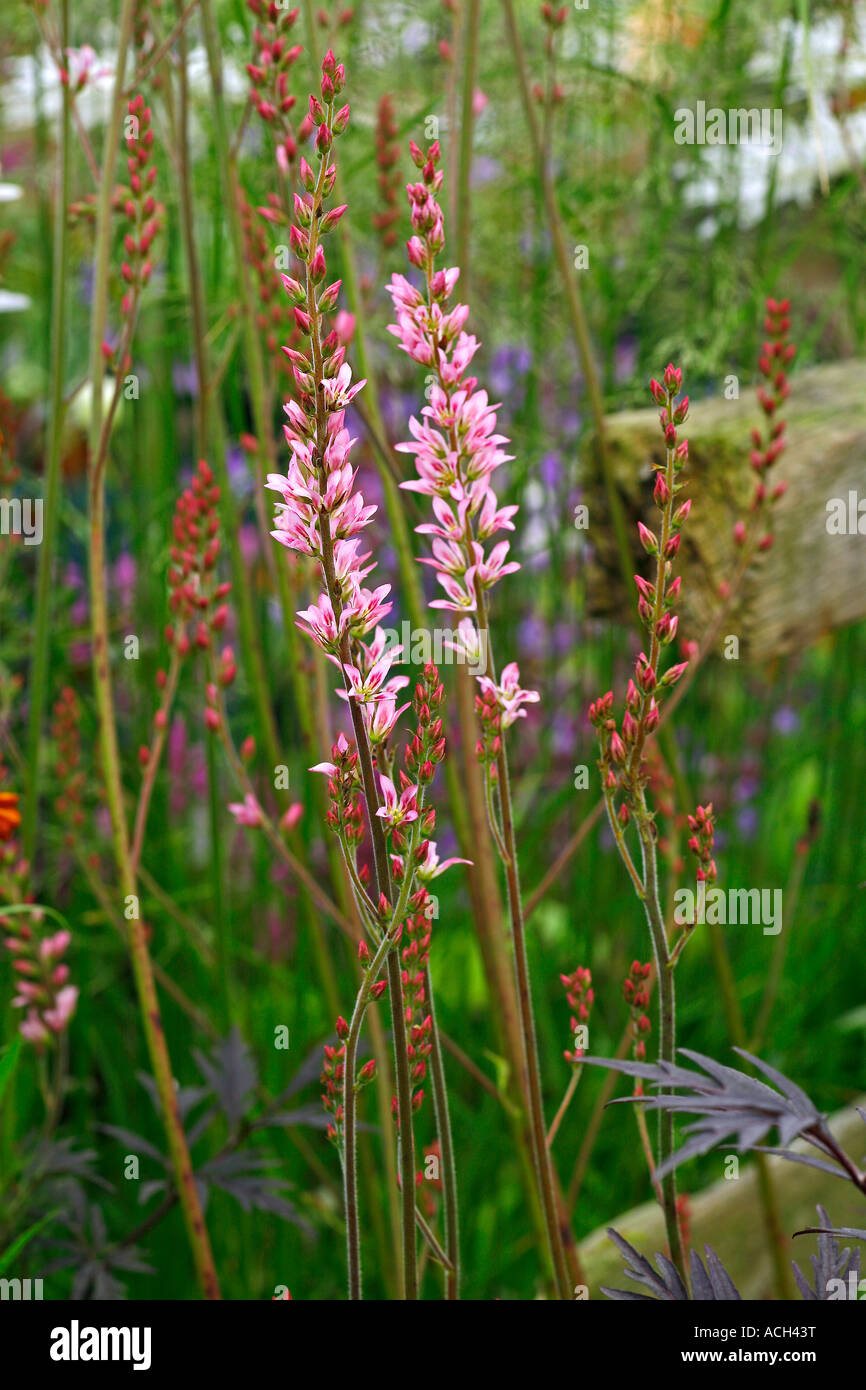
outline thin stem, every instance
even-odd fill
[[[136,812],[130,858],[133,873],[138,874],[150,804],[157,774],[168,732],[169,717],[177,687],[181,660],[176,645],[172,650],[172,655],[165,686],[156,721],[156,733],[151,744],[149,758],[145,769]]]
[[[112,107],[105,134],[96,228],[96,250],[90,344],[90,375],[92,402],[88,488],[90,521],[89,572],[93,670],[100,729],[106,796],[111,818],[115,858],[124,897],[137,901],[136,878],[131,859],[124,805],[108,650],[108,617],[105,581],[105,515],[104,476],[108,438],[102,422],[102,372],[101,351],[107,312],[112,197],[121,126],[123,72],[132,31],[134,0],[123,0]],[[143,923],[137,914],[129,923],[129,946],[151,1063],[168,1139],[171,1159],[200,1286],[206,1299],[219,1299],[221,1295],[175,1091],[172,1068],[163,1028]]]
[[[546,1148],[550,1150],[570,1104],[576,1091],[582,1069],[574,1065],[569,1083],[562,1100],[548,1131],[546,1139]]]
[[[639,813],[637,819],[642,849],[645,887],[644,906],[651,935],[659,994],[659,1055],[661,1060],[673,1064],[676,1052],[674,975],[671,969],[668,945],[659,899],[658,870],[654,827],[650,820],[642,787],[637,798]],[[663,1211],[671,1258],[684,1281],[687,1277],[676,1208],[676,1181],[674,1172],[669,1170],[661,1181]],[[666,1109],[659,1112],[659,1167],[671,1156],[674,1150],[674,1120],[672,1112]],[[671,1094],[668,1089],[659,1094]]]
[[[66,324],[67,224],[70,182],[70,97],[69,82],[62,85],[62,97],[58,184],[55,190],[51,325],[51,397],[45,497],[46,520],[38,567],[34,642],[29,692],[27,763],[30,774],[29,792],[23,811],[22,844],[24,858],[32,863],[35,849],[40,777],[39,749],[48,683],[47,675],[52,595],[52,574],[62,496],[61,452],[63,416],[63,388]],[[69,23],[69,0],[62,0],[60,12],[60,41],[62,52],[68,47]]]
[[[432,1022],[431,1034],[430,1073],[440,1150],[444,1208],[445,1242],[450,1268],[446,1268],[446,1297],[450,1301],[459,1299],[460,1264],[459,1259],[459,1222],[455,1159],[440,1034],[437,1027],[432,980],[429,965],[425,969],[425,995],[428,1013]]]

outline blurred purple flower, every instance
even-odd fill
[[[491,391],[495,397],[506,398],[516,387],[520,378],[525,376],[531,364],[531,355],[528,349],[522,345],[505,344],[495,350],[491,359],[488,377]]]
[[[197,370],[194,362],[185,363],[175,362],[172,367],[172,379],[174,390],[177,395],[184,395],[195,398],[198,394],[198,385]]]
[[[260,553],[260,538],[258,529],[250,523],[243,523],[239,529],[238,538],[244,566],[251,567],[256,561]]]
[[[482,155],[474,158],[471,168],[470,183],[473,188],[479,188],[496,181],[501,177],[503,170],[501,163],[492,157]]]
[[[544,485],[551,490],[555,490],[562,475],[562,461],[560,453],[556,450],[551,450],[541,458],[539,466],[539,474]]]
[[[626,334],[617,342],[614,353],[614,378],[617,383],[631,380],[635,373],[637,362],[637,340],[634,336]]]
[[[243,497],[252,493],[254,482],[249,462],[246,453],[237,445],[230,445],[226,451],[226,465],[230,489],[236,497]]]
[[[521,622],[519,632],[519,647],[524,659],[546,657],[550,648],[548,627],[537,614],[530,613]]]
[[[135,559],[127,552],[123,552],[116,561],[113,568],[112,581],[113,586],[118,596],[122,607],[127,608],[131,605],[134,597],[137,568]]]
[[[801,720],[799,715],[791,706],[781,705],[775,713],[772,721],[773,727],[780,735],[787,736],[793,734],[800,728]]]

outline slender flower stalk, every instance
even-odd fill
[[[672,566],[679,549],[681,528],[689,516],[691,501],[677,501],[683,485],[679,477],[688,457],[688,441],[678,441],[677,429],[688,416],[688,397],[677,400],[682,385],[682,372],[669,364],[661,382],[651,382],[651,392],[660,409],[660,421],[665,443],[665,463],[655,469],[654,499],[662,518],[658,535],[638,522],[639,535],[644,551],[656,560],[655,583],[636,575],[639,615],[649,637],[649,654],[639,653],[626,695],[626,707],[620,732],[612,715],[614,697],[611,691],[590,706],[590,720],[598,732],[600,754],[599,765],[607,814],[616,845],[648,920],[659,990],[660,1059],[673,1063],[675,1056],[675,1000],[672,961],[660,900],[657,848],[658,831],[645,794],[648,774],[643,758],[646,740],[660,726],[659,700],[684,674],[688,662],[674,664],[660,674],[661,651],[675,640],[679,620],[673,610],[679,598],[681,579],[671,577]],[[663,1208],[671,1258],[684,1278],[686,1274],[677,1214],[675,1176],[669,1171],[661,1182]],[[673,1117],[668,1111],[659,1116],[659,1167],[673,1152]],[[636,866],[626,842],[626,827],[633,821],[637,831],[641,855],[640,867]]]
[[[407,750],[397,785],[390,741],[405,706],[396,702],[409,677],[390,674],[401,648],[387,648],[381,621],[390,611],[389,584],[370,589],[364,583],[375,567],[368,552],[362,554],[360,536],[376,511],[356,489],[344,412],[365,381],[353,384],[342,341],[323,321],[336,307],[341,282],[328,283],[324,239],[341,222],[346,206],[325,209],[338,177],[331,150],[348,125],[349,106],[337,104],[345,82],[345,71],[329,50],[322,63],[321,96],[309,96],[309,117],[316,130],[317,169],[301,157],[298,168],[304,193],[295,195],[290,239],[302,278],[283,277],[303,346],[284,348],[292,364],[297,394],[286,406],[285,434],[292,454],[286,475],[270,474],[266,486],[280,494],[273,537],[281,544],[316,561],[325,587],[314,603],[297,614],[298,624],[339,671],[353,730],[353,745],[340,733],[329,761],[313,768],[328,775],[331,800],[328,822],[338,837],[366,935],[385,964],[391,1009],[397,1086],[395,1106],[399,1140],[404,1296],[417,1298],[417,1270],[413,1114],[422,1097],[412,1089],[422,1076],[418,1036],[406,1034],[414,1014],[405,997],[398,945],[408,907],[421,907],[415,881],[432,854],[435,869],[435,844],[425,838],[435,825],[435,812],[423,809],[424,792],[444,754],[441,719],[435,712],[443,697],[435,666],[428,665],[414,698],[419,730]],[[364,982],[356,1002],[343,1077],[344,1094],[339,1137],[345,1184],[350,1298],[361,1297],[357,1201],[354,1048],[370,995]],[[372,864],[358,864],[357,851],[365,820],[373,851]]]
[[[401,485],[430,498],[435,521],[415,528],[431,538],[432,555],[421,562],[431,566],[445,594],[429,606],[461,614],[455,649],[461,657],[485,668],[476,702],[481,724],[477,753],[484,770],[490,828],[504,865],[513,938],[516,983],[523,1047],[522,1089],[529,1106],[532,1154],[558,1296],[570,1298],[570,1286],[546,1137],[521,900],[505,732],[540,696],[521,688],[519,667],[511,661],[498,678],[488,623],[488,591],[520,565],[508,559],[509,541],[500,539],[485,552],[485,543],[500,531],[514,529],[515,506],[500,507],[491,485],[492,474],[509,457],[501,447],[508,441],[496,431],[496,408],[468,371],[480,343],[464,330],[469,307],[450,304],[460,273],[458,268],[437,269],[436,260],[445,242],[443,215],[437,197],[443,181],[438,141],[425,152],[412,142],[409,150],[422,177],[407,187],[413,233],[407,245],[409,262],[424,274],[424,292],[396,273],[388,287],[398,320],[390,329],[408,355],[431,372],[429,403],[422,412],[423,420],[410,419],[413,441],[396,446],[400,451],[414,454],[418,477]]]

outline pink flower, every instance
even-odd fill
[[[324,651],[333,654],[338,651],[340,634],[330,599],[322,593],[315,604],[306,610],[299,611],[296,616],[298,627],[307,632]]]
[[[486,634],[482,635],[469,617],[460,619],[455,636],[455,641],[444,640],[443,645],[457,654],[459,660],[463,660],[473,667],[478,667],[486,664]]]
[[[304,808],[302,803],[296,802],[291,804],[283,814],[280,820],[280,828],[287,833],[291,832],[298,823],[303,815]]]
[[[376,815],[384,820],[388,829],[392,830],[403,824],[407,824],[418,819],[418,811],[415,807],[419,788],[413,784],[406,787],[398,799],[395,785],[385,774],[379,774],[380,789],[384,798],[384,805],[378,808]]]
[[[26,1040],[38,1044],[43,1043],[49,1039],[50,1035],[47,1029],[40,1020],[36,1010],[31,1010],[19,1026],[19,1032]]]
[[[252,794],[246,793],[243,803],[230,803],[227,808],[235,818],[237,824],[254,828],[259,827],[262,822],[262,814],[260,806]]]
[[[335,377],[325,378],[322,384],[326,406],[329,411],[341,410],[350,403],[367,382],[365,378],[351,386],[351,368],[345,362],[340,368]]]
[[[352,342],[355,332],[355,319],[354,315],[346,311],[342,310],[337,313],[335,321],[335,330],[340,341],[347,346]]]
[[[53,1033],[60,1033],[67,1025],[75,1011],[80,990],[75,986],[66,986],[57,993],[54,1007],[44,1011],[43,1018],[46,1025]]]
[[[423,859],[417,866],[416,870],[418,877],[424,881],[429,881],[443,873],[454,864],[464,864],[471,865],[472,861],[459,858],[450,858],[440,863],[438,856],[435,841],[427,841],[425,854]]]
[[[389,651],[382,658],[373,664],[367,672],[363,674],[355,665],[347,664],[343,669],[348,681],[348,694],[363,704],[375,701],[386,696],[385,682],[393,662]]]
[[[452,575],[437,572],[437,578],[449,598],[432,601],[428,606],[433,608],[467,612],[476,610],[476,598],[473,585],[474,571],[471,567],[464,573],[462,586]]]
[[[392,732],[400,715],[409,707],[408,702],[397,708],[393,695],[389,694],[381,697],[374,702],[362,706],[364,720],[371,743],[375,744],[385,742]],[[408,678],[398,678],[408,685]]]
[[[521,689],[519,685],[519,669],[517,663],[511,662],[503,669],[499,684],[484,675],[477,678],[482,690],[500,711],[503,728],[508,728],[516,719],[526,717],[526,712],[522,705],[540,702],[540,694],[535,691]]]
[[[51,937],[46,938],[40,943],[39,952],[40,960],[49,961],[59,958],[67,948],[71,940],[71,933],[67,930],[61,930]]]

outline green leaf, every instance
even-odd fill
[[[0,1060],[0,1101],[1,1103],[6,1089],[12,1079],[21,1049],[23,1040],[20,1035],[17,1035]]]
[[[0,1275],[4,1274],[6,1270],[10,1267],[15,1259],[40,1230],[44,1228],[57,1214],[53,1212],[45,1216],[15,1239],[11,1245],[0,1255]]]

